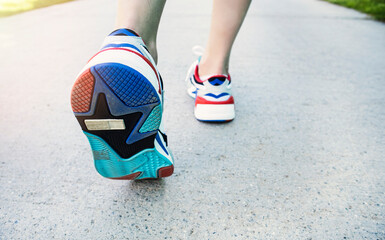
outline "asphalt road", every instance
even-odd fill
[[[184,74],[194,58],[190,50],[195,44],[204,45],[207,39],[211,2],[203,0],[168,1],[159,31],[159,67],[165,81],[166,121],[170,146],[175,157],[175,173],[172,177],[156,181],[115,181],[102,178],[94,169],[89,145],[72,114],[69,102],[70,90],[78,72],[99,47],[105,35],[113,29],[116,1],[106,0],[79,0],[0,19],[0,239],[328,239],[385,239],[385,24],[371,20],[357,12],[316,0],[255,0],[233,49],[231,67],[237,118],[229,124],[207,124],[196,121],[193,116],[193,101],[185,92]]]

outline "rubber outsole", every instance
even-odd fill
[[[172,162],[166,157],[159,153],[154,144],[160,123],[162,111],[161,102],[155,90],[149,81],[138,72],[125,65],[113,63],[107,63],[94,66],[82,73],[75,82],[71,95],[71,104],[75,115],[90,143],[93,154],[96,171],[106,178],[127,180],[168,177],[174,172]],[[114,130],[89,130],[85,124],[86,119],[100,120],[105,119],[117,119],[124,122],[124,129]],[[113,111],[119,111],[123,114],[113,115]]]
[[[174,166],[172,164],[171,166],[160,168],[158,171],[158,178],[162,178],[171,176],[173,174],[174,170]],[[137,179],[138,175],[139,177],[141,173],[139,172],[131,174],[122,177],[116,178],[111,178],[109,179],[120,180],[133,180]],[[143,178],[139,180],[154,179],[152,178]]]
[[[121,157],[102,139],[94,135],[84,132],[90,143],[92,150],[94,159],[95,167],[99,174],[107,178],[118,179],[144,179],[165,177],[170,176],[173,172],[173,166],[171,162],[157,151],[155,148],[151,149],[146,149],[131,157],[126,159]]]
[[[235,117],[235,113],[234,104],[196,104],[194,110],[194,114],[196,118],[200,121],[211,122],[223,122],[232,121]]]

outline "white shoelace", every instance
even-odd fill
[[[192,49],[193,54],[199,57],[198,58],[198,59],[192,63],[188,71],[188,73],[185,80],[186,82],[189,81],[189,78],[192,72],[193,71],[194,71],[196,66],[199,62],[200,58],[203,54],[204,53],[204,49],[203,47],[199,45],[195,45]]]
[[[204,52],[204,48],[203,47],[199,45],[195,45],[192,49],[192,51],[195,55],[200,56],[202,56]]]

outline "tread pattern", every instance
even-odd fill
[[[94,77],[91,72],[89,68],[88,70],[83,73],[79,77],[76,81],[72,89],[71,94],[71,104],[73,112],[84,113],[84,112],[88,112],[90,109],[91,102],[95,81]]]
[[[124,66],[120,64],[102,64],[95,66],[97,72],[108,86],[109,86],[118,97],[121,100],[129,107],[135,107],[158,102],[159,100],[156,91],[149,81],[141,74],[135,70],[127,66]]]
[[[139,169],[142,173],[140,177],[141,179],[146,178],[158,178],[158,169],[167,165],[167,163],[164,158],[161,158],[159,153],[158,155],[155,151],[151,151],[143,154],[143,158],[145,159],[146,163],[142,165]]]
[[[142,173],[134,176],[137,179],[152,178],[157,178],[163,176],[168,176],[172,174],[172,172],[167,174],[166,173],[160,174],[158,173],[160,169],[171,166],[172,164],[169,160],[160,155],[156,150],[152,149],[145,150],[128,159],[120,158],[108,145],[104,140],[92,134],[84,132],[90,143],[92,149],[95,162],[95,166],[98,172],[103,176],[108,178],[123,179],[133,179],[134,173]]]
[[[151,112],[150,114],[142,126],[139,131],[141,133],[150,132],[158,129],[161,121],[161,105],[157,105]]]

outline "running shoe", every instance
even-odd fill
[[[93,56],[79,74],[71,91],[71,103],[73,112],[79,123],[91,146],[96,170],[104,177],[114,179],[141,179],[166,177],[173,174],[173,159],[170,151],[167,146],[167,137],[163,130],[162,118],[163,108],[163,83],[155,64],[142,39],[133,31],[126,29],[117,29],[106,38],[100,51]]]
[[[199,121],[216,122],[225,122],[233,120],[235,116],[234,103],[234,99],[231,92],[231,79],[230,75],[222,75],[222,74],[210,76],[202,80],[199,75],[199,63],[200,57],[198,60],[193,63],[187,73],[186,79],[187,85],[187,93],[195,99],[194,115]]]

